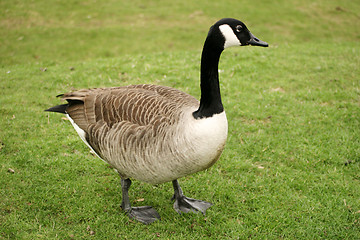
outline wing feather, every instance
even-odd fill
[[[73,120],[86,134],[86,139],[92,148],[96,151],[99,156],[111,155],[110,151],[116,151],[107,145],[112,141],[118,141],[122,149],[130,148],[137,143],[140,148],[143,144],[140,139],[145,136],[165,134],[167,127],[177,123],[181,114],[183,108],[191,107],[195,108],[199,106],[199,102],[194,97],[173,88],[153,85],[133,85],[125,87],[109,88],[86,89],[64,94],[63,93],[62,98],[68,101],[69,105],[66,111]],[[109,159],[104,160],[109,161]]]

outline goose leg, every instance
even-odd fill
[[[173,206],[176,212],[180,214],[183,212],[188,213],[189,211],[196,212],[200,211],[201,212],[205,215],[206,210],[214,204],[205,201],[193,199],[188,197],[184,196],[181,188],[177,180],[174,180],[173,182],[172,180],[174,191],[173,199],[175,199],[175,202]]]
[[[128,191],[131,185],[131,180],[129,179],[121,179],[122,193],[122,202],[121,206],[123,210],[127,213],[130,218],[136,219],[136,220],[145,224],[149,224],[161,218],[160,217],[160,216],[155,209],[154,210],[151,206],[131,207],[131,206],[129,198]]]

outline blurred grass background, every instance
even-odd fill
[[[15,64],[30,62],[55,62],[85,60],[96,58],[117,57],[126,54],[142,54],[150,52],[185,50],[197,50],[201,48],[209,26],[220,18],[227,17],[239,18],[245,22],[265,39],[275,45],[279,44],[310,43],[322,43],[333,42],[337,43],[356,42],[360,40],[358,5],[358,1],[287,1],[283,0],[275,1],[241,1],[225,0],[220,2],[198,1],[134,1],[130,2],[122,1],[80,1],[76,0],[64,1],[4,1],[0,3],[1,10],[0,23],[0,60],[2,65]]]

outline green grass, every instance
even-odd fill
[[[0,239],[260,239],[360,239],[360,34],[359,17],[360,5],[354,1],[281,1],[275,2],[209,1],[161,1],[157,4],[144,1],[121,2],[69,1],[65,3],[34,0],[27,4],[20,1],[1,1],[0,7]],[[255,35],[270,44],[269,48],[242,47],[225,50],[220,62],[222,95],[229,122],[229,136],[226,148],[218,163],[206,171],[179,180],[186,195],[214,203],[205,216],[198,214],[177,214],[172,208],[172,187],[170,183],[154,186],[135,181],[130,191],[130,199],[135,206],[152,205],[162,215],[162,220],[147,226],[129,220],[120,208],[121,198],[120,179],[114,171],[91,154],[67,121],[57,114],[45,113],[44,109],[59,103],[55,96],[73,89],[116,86],[141,83],[152,83],[175,87],[198,97],[200,51],[209,26],[218,19],[227,16],[244,20]]]

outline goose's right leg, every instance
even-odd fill
[[[121,206],[123,210],[127,213],[130,218],[136,219],[136,220],[145,224],[149,224],[159,219],[160,219],[160,215],[150,206],[135,207],[131,207],[130,201],[129,198],[128,191],[131,185],[131,180],[129,179],[121,179],[122,193],[122,202]]]

